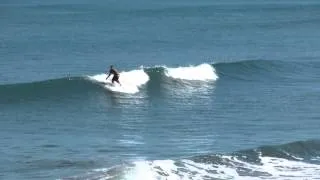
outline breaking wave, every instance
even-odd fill
[[[216,80],[218,77],[213,66],[208,64],[201,64],[203,65],[184,67],[170,68],[164,67],[142,68],[129,71],[120,72],[120,81],[123,86],[113,85],[111,82],[112,77],[106,80],[107,75],[102,73],[94,75],[88,75],[80,77],[72,77],[48,80],[38,82],[24,83],[0,85],[0,102],[8,103],[12,102],[28,100],[38,100],[54,98],[69,97],[70,94],[74,95],[79,94],[86,93],[89,91],[96,91],[97,87],[101,86],[105,89],[112,92],[130,94],[134,94],[140,92],[143,87],[150,81],[154,84],[166,83],[162,81],[166,78],[175,79],[182,83],[186,81],[190,82],[195,80],[207,82]],[[192,83],[188,84],[192,86]],[[190,77],[194,76],[194,78]]]
[[[157,90],[161,85],[166,84],[167,88],[192,90],[193,92],[206,86],[212,86],[212,82],[216,82],[220,77],[224,81],[251,81],[264,82],[268,81],[277,82],[291,80],[300,80],[304,77],[303,81],[308,81],[317,80],[319,73],[314,74],[320,66],[320,63],[305,63],[287,62],[263,60],[249,60],[247,61],[211,64],[204,63],[199,65],[191,66],[184,66],[174,67],[160,66],[143,68],[120,72],[120,81],[123,86],[112,85],[110,81],[113,78],[109,78],[106,82],[106,75],[102,73],[91,75],[87,75],[80,77],[69,77],[28,83],[8,84],[0,85],[0,103],[4,103],[27,100],[34,100],[67,97],[86,93],[92,91],[97,91],[97,87],[103,87],[104,90],[114,93],[133,94],[138,93],[147,87],[150,92]]]
[[[84,175],[65,178],[62,179],[115,179],[136,180],[140,179],[151,180],[167,180],[194,179],[198,180],[211,179],[283,179],[315,179],[320,178],[320,140],[311,140],[309,141],[299,141],[278,146],[263,146],[259,148],[240,151],[228,154],[215,154],[198,156],[184,159],[172,160],[135,161],[134,162],[108,168],[96,169]]]

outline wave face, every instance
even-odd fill
[[[299,141],[287,144],[275,146],[264,146],[254,149],[240,151],[229,154],[216,154],[199,156],[177,160],[157,160],[149,161],[143,160],[112,167],[107,169],[96,169],[84,176],[77,176],[65,178],[66,179],[124,179],[131,180],[144,179],[148,180],[159,179],[168,179],[172,180],[185,179],[195,179],[199,180],[208,179],[291,179],[312,179],[320,177],[320,140],[311,140],[309,141]]]
[[[148,81],[156,81],[152,83],[158,84],[165,78],[177,80],[181,82],[186,81],[215,81],[218,77],[213,66],[208,64],[203,64],[198,66],[180,67],[175,68],[161,67],[138,69],[125,72],[120,72],[120,81],[123,86],[113,85],[111,83],[112,76],[106,81],[107,74],[99,74],[80,77],[75,77],[56,79],[30,83],[0,85],[0,102],[7,103],[19,101],[44,99],[52,97],[52,98],[69,97],[70,94],[76,95],[80,93],[84,94],[89,91],[93,91],[97,90],[95,83],[107,90],[114,92],[130,94],[134,94],[139,92]]]
[[[74,77],[70,78],[65,78],[49,80],[39,82],[27,83],[18,84],[2,85],[0,87],[0,103],[4,103],[4,104],[28,101],[38,101],[52,99],[72,98],[74,96],[78,96],[76,95],[81,94],[97,89],[92,86],[90,82],[86,81],[80,77]]]

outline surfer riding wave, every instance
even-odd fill
[[[112,73],[113,75],[112,81],[113,85],[115,80],[121,87],[121,83],[119,81],[119,76],[120,76],[117,70],[113,68],[113,65],[111,65],[110,68],[109,73],[106,79],[107,80],[110,76]]]

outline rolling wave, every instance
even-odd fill
[[[6,104],[11,103],[30,101],[46,100],[51,99],[58,99],[66,97],[71,97],[69,96],[80,94],[96,89],[95,87],[91,86],[90,82],[86,81],[81,77],[74,77],[70,78],[65,78],[49,80],[37,82],[2,85],[0,87],[0,104],[2,103]]]
[[[59,98],[68,97],[72,94],[74,96],[78,94],[85,94],[89,91],[96,91],[100,85],[101,86],[110,91],[116,91],[116,92],[133,94],[139,92],[143,86],[149,81],[154,81],[158,84],[167,79],[174,79],[179,82],[182,83],[186,81],[215,81],[218,77],[215,72],[214,67],[208,64],[198,65],[200,66],[179,67],[175,68],[159,67],[139,69],[120,73],[120,81],[122,86],[111,85],[111,78],[109,78],[107,82],[105,74],[98,74],[90,76],[75,77],[55,79],[38,82],[11,84],[0,85],[0,103],[18,102],[32,100],[38,100],[52,98]]]
[[[113,86],[110,82],[111,78],[106,81],[106,74],[99,74],[88,76],[62,78],[28,83],[8,84],[0,85],[0,103],[7,103],[28,100],[35,100],[53,98],[69,97],[71,94],[75,96],[79,94],[86,94],[87,92],[101,90],[100,86],[110,91],[134,94],[140,92],[148,82],[148,90],[153,91],[152,88],[159,88],[159,84],[167,83],[168,84],[172,83],[198,87],[197,82],[213,82],[217,80],[221,77],[221,81],[231,81],[235,80],[239,81],[271,81],[276,82],[283,81],[294,78],[298,79],[304,77],[310,80],[317,79],[315,73],[320,65],[316,63],[303,63],[261,60],[249,60],[245,61],[225,63],[209,64],[202,64],[195,66],[173,67],[161,66],[142,68],[120,73],[120,80],[124,86],[118,87]]]
[[[143,179],[149,180],[156,179],[169,179],[173,180],[178,179],[249,179],[310,179],[319,178],[320,162],[320,140],[310,140],[308,141],[301,141],[293,142],[288,144],[271,146],[264,146],[254,149],[245,150],[227,154],[217,154],[203,155],[184,159],[172,160],[134,161],[134,162],[105,169],[97,169],[90,172],[83,176],[76,176],[62,179]]]

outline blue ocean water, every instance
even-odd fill
[[[230,0],[226,1],[210,0],[193,1],[187,0],[156,1],[70,0],[46,1],[34,0],[5,0],[0,3],[0,179],[12,180],[25,179],[173,179],[320,179],[320,102],[320,42],[320,2],[315,0],[299,1],[290,0],[276,1],[266,1]],[[111,84],[104,74],[112,63],[119,70],[121,86]]]

